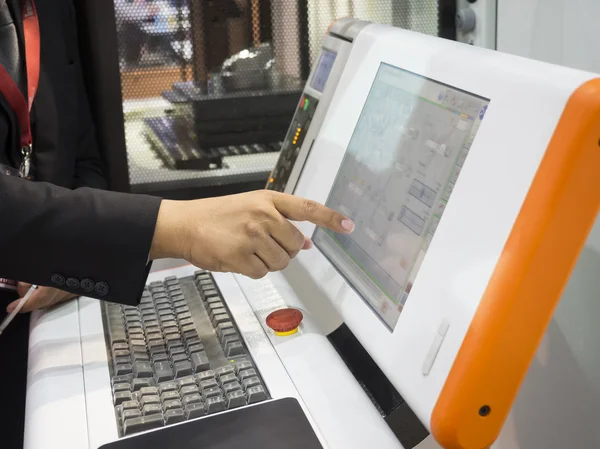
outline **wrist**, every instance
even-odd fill
[[[150,260],[165,258],[184,258],[186,243],[188,236],[188,232],[185,225],[186,221],[184,209],[184,202],[168,200],[162,200],[159,210],[153,238],[150,251]]]

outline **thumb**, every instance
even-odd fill
[[[20,298],[24,297],[25,295],[31,287],[32,284],[27,283],[23,282],[18,282],[17,291],[18,294]]]
[[[33,306],[43,294],[41,289],[39,288],[32,293],[27,302],[20,311],[20,313],[24,313],[32,311],[35,307]],[[6,309],[8,313],[12,313],[17,307],[19,303],[25,295],[23,294],[20,298],[8,304]]]

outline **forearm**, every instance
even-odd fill
[[[142,292],[147,274],[147,260],[161,199],[143,196],[119,194],[88,189],[70,190],[43,183],[34,183],[11,177],[0,176],[0,255],[0,276],[36,284],[55,287],[78,294],[119,302],[135,304]],[[103,283],[109,288],[106,292],[101,288],[87,292],[81,284],[86,278],[96,285]],[[73,288],[66,284],[68,279],[76,280],[78,285]]]

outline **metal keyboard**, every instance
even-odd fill
[[[269,393],[246,347],[211,274],[204,271],[198,271],[192,276],[183,278],[167,277],[161,282],[153,282],[145,289],[139,307],[133,307],[107,303],[103,304],[103,318],[111,375],[113,400],[119,434],[123,436],[263,401],[270,398]]]

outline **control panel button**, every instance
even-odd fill
[[[283,336],[291,335],[297,332],[299,326],[303,319],[303,314],[299,310],[292,308],[283,309],[277,310],[268,315],[266,319],[266,324],[274,331],[276,335]]]

